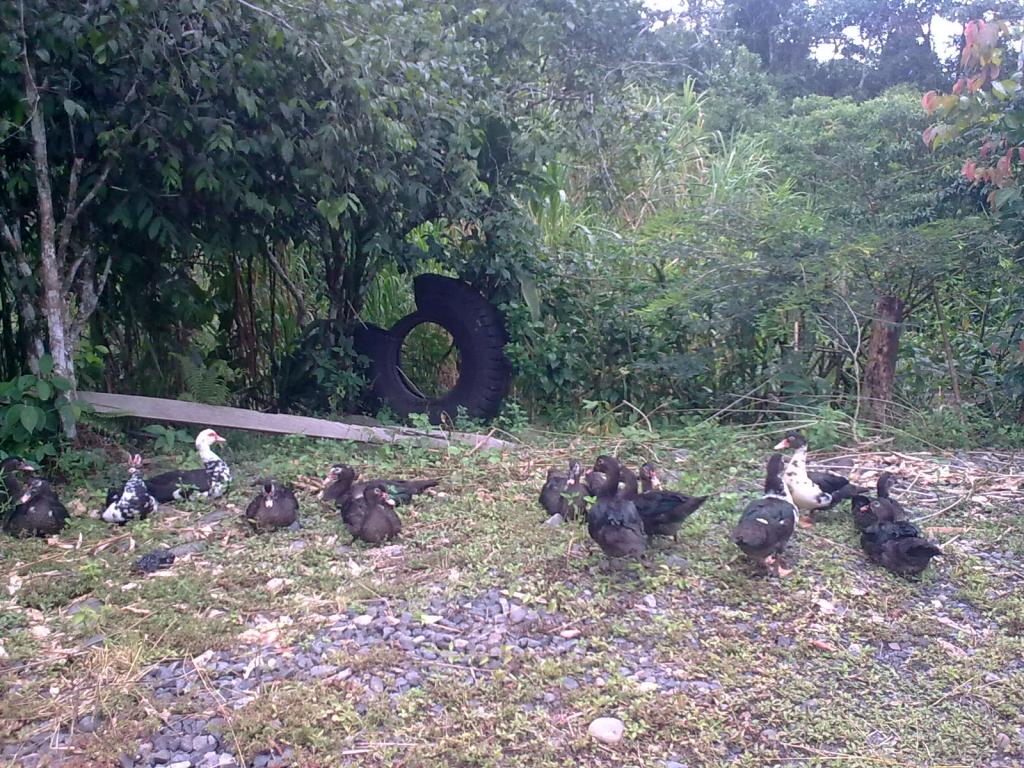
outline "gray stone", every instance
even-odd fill
[[[89,598],[70,605],[67,609],[67,615],[73,616],[83,611],[99,612],[103,606],[103,602],[96,598]]]
[[[609,717],[601,717],[592,721],[588,727],[588,733],[596,740],[606,744],[617,744],[623,739],[625,725],[620,719]]]
[[[385,685],[383,681],[380,677],[376,676],[372,676],[370,680],[369,686],[370,690],[376,693],[382,693],[385,689]]]
[[[182,544],[171,548],[170,551],[177,558],[183,557],[189,555],[202,553],[206,548],[206,543],[202,541],[195,541]]]
[[[552,515],[543,523],[545,526],[554,527],[562,525],[564,523],[564,519],[561,514],[557,513]]]
[[[166,749],[161,749],[154,752],[151,756],[151,760],[157,765],[165,765],[171,761],[171,752]]]
[[[200,735],[193,738],[192,745],[192,753],[205,753],[213,750],[216,746],[216,740],[213,736],[205,735]]]
[[[322,678],[330,676],[337,670],[336,666],[329,664],[323,664],[317,665],[309,669],[310,676],[317,678]]]
[[[520,623],[526,620],[528,611],[522,606],[517,605],[511,608],[508,615],[509,621],[514,624]]]
[[[101,719],[92,715],[86,715],[79,720],[77,724],[77,729],[81,732],[88,733],[92,733],[100,727],[101,723]]]
[[[576,690],[580,687],[578,682],[572,677],[567,677],[563,679],[562,684],[563,687],[568,690]]]

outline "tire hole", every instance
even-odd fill
[[[430,400],[440,399],[454,388],[458,380],[461,364],[461,357],[450,333],[437,323],[425,322],[414,327],[404,338],[399,355],[399,375],[414,394]]]

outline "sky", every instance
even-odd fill
[[[939,16],[935,16],[932,20],[932,29],[933,39],[938,48],[936,52],[943,60],[956,51],[955,38],[958,38],[962,31],[962,25]],[[644,0],[645,5],[654,10],[676,10],[685,7],[685,3],[678,0]],[[827,61],[835,57],[834,47],[830,45],[822,45],[815,52],[815,56],[821,61]],[[852,39],[856,39],[856,28],[852,27],[843,31]]]

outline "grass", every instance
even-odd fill
[[[1012,505],[993,493],[984,505],[967,500],[931,520],[948,554],[918,581],[901,580],[865,563],[844,510],[834,511],[809,533],[798,531],[787,554],[794,573],[782,581],[766,577],[741,559],[727,536],[738,510],[760,483],[763,446],[707,426],[667,439],[636,436],[613,445],[564,438],[557,447],[536,444],[505,456],[454,446],[445,452],[398,446],[370,449],[324,441],[230,435],[228,458],[238,479],[225,500],[168,507],[154,520],[116,531],[94,519],[78,519],[58,542],[0,540],[0,635],[6,655],[0,675],[0,741],[19,741],[41,728],[66,727],[86,713],[104,718],[98,733],[74,735],[70,752],[91,764],[111,764],[169,718],[196,713],[204,705],[186,695],[164,712],[142,678],[152,663],[238,647],[243,640],[302,649],[335,614],[374,605],[417,614],[498,588],[506,598],[552,617],[534,636],[576,631],[579,653],[503,651],[499,669],[437,664],[424,673],[424,685],[404,695],[367,694],[355,674],[394,676],[405,656],[386,642],[371,653],[343,649],[334,661],[354,674],[345,680],[272,682],[257,688],[248,706],[220,711],[224,742],[248,758],[265,749],[291,747],[295,765],[658,766],[669,759],[692,766],[1017,766],[1024,757],[1023,529]],[[680,488],[719,494],[688,522],[677,543],[659,541],[641,561],[619,565],[604,560],[579,526],[544,527],[536,498],[546,468],[572,454],[592,457],[600,449],[671,464],[669,448],[693,450],[680,464]],[[443,477],[440,493],[403,510],[404,547],[383,549],[351,546],[333,515],[316,504],[309,479],[339,459],[385,474]],[[252,492],[243,479],[268,474],[299,484],[304,529],[255,538],[236,519]],[[131,561],[149,548],[191,541],[203,546],[165,573],[142,579],[127,572]],[[96,507],[118,468],[107,469],[70,484],[62,491],[78,514]],[[628,731],[619,746],[598,745],[585,732],[591,719],[605,714],[622,718]],[[654,671],[679,687],[645,685],[644,673]],[[169,461],[193,462],[187,451]]]

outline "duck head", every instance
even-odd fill
[[[5,471],[34,472],[37,468],[20,457],[15,456],[11,456],[0,462],[0,471]]]
[[[391,498],[387,491],[386,487],[382,484],[373,484],[364,489],[364,496],[374,503],[383,504],[393,507],[396,505],[395,500]]]
[[[359,476],[357,471],[349,465],[342,463],[338,463],[331,466],[324,482],[326,486],[341,481],[347,481],[349,485],[354,482]]]
[[[132,476],[138,476],[142,474],[143,468],[143,460],[141,454],[131,454],[129,458],[128,466],[129,472]]]
[[[653,462],[646,462],[639,468],[639,475],[642,480],[649,482],[652,489],[659,489],[662,485],[656,466]]]
[[[587,476],[587,488],[594,495],[613,495],[617,492],[621,473],[621,466],[617,459],[609,455],[600,455],[593,465],[593,469]]]
[[[214,430],[209,428],[201,431],[197,436],[195,440],[195,445],[198,451],[204,448],[209,449],[214,443],[227,442],[225,438],[221,436]]]
[[[891,472],[883,472],[878,478],[876,486],[876,491],[879,498],[889,498],[889,493],[895,482],[896,478]]]
[[[794,450],[806,447],[807,442],[800,432],[790,432],[777,444],[772,449],[777,451],[790,449]]]

